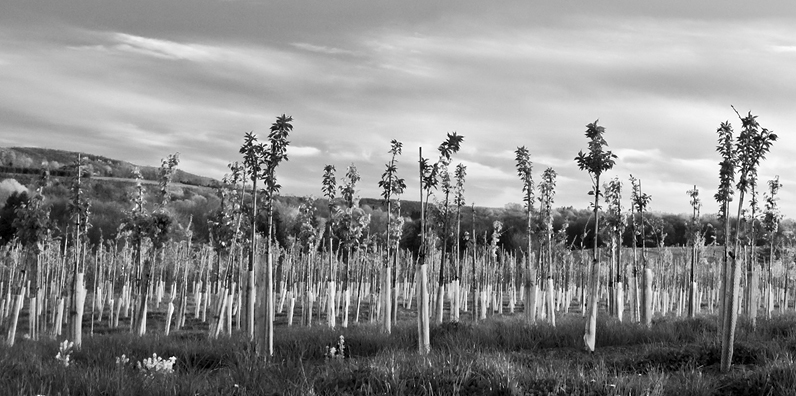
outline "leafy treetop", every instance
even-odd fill
[[[611,152],[604,149],[608,144],[603,136],[605,132],[604,127],[597,125],[598,120],[587,125],[586,136],[589,140],[588,149],[588,155],[581,150],[575,159],[580,169],[588,171],[592,175],[598,177],[606,171],[611,169],[615,164],[616,155]],[[598,189],[599,185],[594,188]]]

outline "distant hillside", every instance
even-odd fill
[[[52,176],[59,177],[70,176],[74,174],[74,164],[79,155],[85,158],[92,167],[94,176],[121,179],[132,179],[134,169],[137,165],[127,162],[96,155],[52,149],[28,147],[12,147],[8,148],[0,148],[0,177],[14,177],[19,179],[18,175],[30,175],[39,174],[41,169],[45,167],[49,169]],[[218,185],[218,181],[214,179],[189,173],[178,169],[174,175],[173,182],[187,185],[211,187]],[[139,166],[140,170],[144,179],[153,181],[157,180],[159,166]]]

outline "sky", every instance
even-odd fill
[[[624,181],[625,206],[630,202],[629,175],[641,179],[643,192],[652,196],[649,211],[690,213],[688,190],[698,186],[705,214],[719,211],[713,196],[718,185],[717,127],[729,120],[738,134],[742,126],[731,105],[744,115],[751,111],[762,125],[780,136],[758,171],[761,186],[778,175],[783,186],[778,203],[786,217],[796,218],[796,176],[790,163],[796,156],[796,139],[790,131],[796,124],[796,5],[734,1],[570,1],[536,2],[319,0],[315,1],[111,0],[5,2],[0,17],[0,146],[33,146],[85,152],[156,167],[166,155],[179,151],[182,170],[220,179],[231,162],[243,160],[238,151],[249,130],[264,140],[276,117],[284,113],[294,118],[287,161],[276,170],[283,194],[319,196],[324,164],[335,165],[339,181],[349,165],[355,165],[362,176],[358,188],[362,197],[377,197],[392,138],[404,143],[397,170],[408,186],[403,198],[418,200],[417,164],[419,147],[431,159],[448,132],[456,132],[466,138],[451,164],[466,164],[465,201],[492,208],[522,202],[522,185],[515,169],[514,152],[519,145],[529,148],[536,182],[548,166],[558,173],[555,206],[588,207],[592,180],[573,160],[580,150],[587,150],[586,125],[599,119],[609,147],[617,156],[615,167],[602,176]]]

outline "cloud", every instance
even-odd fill
[[[207,47],[188,44],[183,44],[171,41],[165,40],[142,37],[123,33],[117,33],[113,36],[116,42],[115,48],[119,50],[124,51],[167,59],[201,61],[209,59],[213,57]]]
[[[315,45],[307,43],[291,43],[292,46],[306,51],[324,54],[331,55],[342,55],[340,54],[349,55],[353,55],[355,52],[351,51],[338,48],[332,47]]]
[[[321,151],[318,148],[306,146],[305,147],[299,146],[289,146],[287,152],[288,156],[301,157],[309,157],[318,155]]]
[[[217,60],[219,55],[218,49],[212,46],[189,43],[182,43],[174,41],[140,36],[119,32],[102,33],[96,32],[88,32],[84,33],[93,41],[98,39],[99,43],[66,46],[70,49],[80,51],[92,51],[110,53],[125,53],[155,58],[165,60],[183,60],[200,62]]]
[[[471,180],[499,180],[503,181],[508,180],[513,180],[516,178],[514,174],[508,173],[499,168],[486,165],[477,162],[466,160],[462,160],[454,159],[454,163],[461,163],[466,166],[467,178]]]

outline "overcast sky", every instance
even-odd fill
[[[607,175],[627,182],[630,173],[641,180],[645,192],[652,195],[650,210],[679,213],[690,212],[687,191],[697,184],[704,201],[703,213],[715,213],[719,155],[715,151],[718,125],[729,119],[739,133],[740,122],[730,106],[759,115],[758,122],[781,136],[758,173],[762,183],[779,174],[783,186],[780,204],[788,217],[796,217],[796,178],[791,161],[796,160],[796,140],[791,132],[796,123],[796,8],[787,1],[776,7],[738,1],[597,2],[593,1],[339,1],[79,0],[5,2],[0,13],[0,146],[36,146],[79,151],[155,166],[169,153],[180,151],[183,170],[221,179],[228,163],[241,159],[238,150],[246,131],[254,131],[264,140],[275,117],[283,113],[295,118],[288,161],[277,170],[284,194],[319,194],[323,165],[335,164],[340,178],[349,164],[355,164],[362,175],[361,196],[378,197],[377,183],[387,161],[390,139],[404,142],[398,173],[408,181],[407,199],[417,199],[417,150],[430,157],[449,131],[466,136],[461,151],[452,161],[467,165],[466,201],[477,205],[499,207],[521,200],[521,183],[515,172],[514,150],[523,144],[530,149],[536,181],[547,166],[559,172],[556,205],[588,206],[590,179],[573,161],[579,150],[587,148],[585,125],[598,119],[618,162]]]

